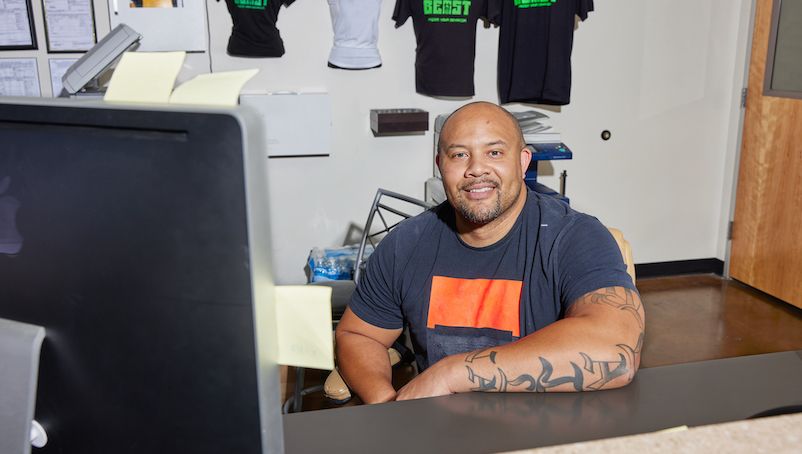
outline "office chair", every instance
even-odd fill
[[[328,376],[323,386],[325,394],[333,403],[343,403],[348,402],[351,398],[351,394],[350,390],[340,375],[336,367]],[[620,230],[613,228],[608,228],[618,245],[627,268],[627,272],[632,279],[634,285],[636,281],[635,268],[631,249],[629,243],[624,239],[623,234]],[[389,352],[390,356],[390,362],[394,366],[402,360],[401,356],[391,348]]]
[[[374,248],[385,235],[402,221],[423,211],[434,207],[434,205],[417,199],[379,188],[374,198],[360,242],[355,263],[353,280],[340,280],[316,282],[309,284],[327,286],[332,288],[331,304],[332,308],[332,320],[335,328],[343,314],[360,276],[364,271],[368,256],[366,252],[368,245]],[[305,368],[297,367],[295,381],[295,391],[292,399],[288,399],[283,408],[283,413],[289,413],[291,408],[293,412],[299,412],[302,408],[303,397],[311,393],[324,390],[324,385],[303,388],[305,377]],[[389,351],[393,364],[409,363],[414,361],[414,354],[405,347],[402,342],[397,341]],[[331,401],[337,404],[344,404],[351,399],[350,390],[340,398],[336,390],[326,394]],[[374,231],[374,221],[379,222],[376,226]]]
[[[625,240],[621,231],[617,229],[608,227],[608,229],[613,236],[618,245],[627,268],[627,272],[630,276],[634,286],[636,283],[636,278],[634,262],[630,244]]]

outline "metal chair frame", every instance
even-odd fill
[[[368,242],[375,248],[377,243],[373,240],[380,235],[387,233],[406,219],[414,216],[397,209],[381,203],[381,197],[386,196],[401,200],[408,203],[420,206],[426,210],[434,207],[435,205],[424,201],[383,189],[379,188],[374,199],[369,215],[367,219],[358,251],[354,274],[354,281],[358,282],[358,278],[364,271],[367,260],[364,256],[365,250]],[[381,209],[404,218],[390,226],[381,211]],[[378,214],[383,225],[384,229],[374,233],[370,233],[371,228],[376,214]]]
[[[368,243],[375,248],[378,242],[377,237],[388,232],[405,220],[414,216],[398,209],[387,205],[381,202],[382,197],[386,196],[419,206],[426,210],[432,208],[436,205],[391,191],[379,188],[374,198],[361,239],[354,270],[353,282],[357,282],[364,270],[366,265],[365,251]],[[311,393],[322,391],[325,386],[321,385],[303,388],[305,377],[305,368],[296,368],[295,391],[293,398],[287,400],[283,407],[283,413],[289,413],[290,407],[294,413],[302,408],[303,397]],[[384,228],[374,233],[369,233],[377,213]],[[404,218],[390,225],[381,210]],[[340,321],[333,321],[334,326]]]

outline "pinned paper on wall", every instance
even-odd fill
[[[334,369],[333,338],[331,311],[331,288],[323,286],[288,286],[275,286],[276,315],[279,353],[278,364],[317,369],[330,370]]]
[[[61,52],[83,52],[88,51],[97,43],[94,11],[92,2],[88,0],[77,1],[73,0],[43,0],[44,15],[48,53]]]
[[[13,50],[34,50],[38,49],[36,38],[36,34],[31,0],[0,0],[0,24],[2,24],[2,32],[0,32],[0,51]]]
[[[37,59],[33,57],[29,58],[0,58],[0,95],[5,96],[14,96],[37,97],[41,96]]]
[[[49,65],[52,93],[52,97],[61,97],[63,92],[64,97],[68,97],[69,95],[64,88],[62,80],[65,73],[78,59],[76,58],[67,58],[65,59],[49,59]]]

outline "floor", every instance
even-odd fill
[[[802,310],[734,280],[728,280],[711,274],[689,276],[643,279],[637,281],[646,313],[646,332],[641,364],[644,368],[706,360],[802,349]]]
[[[638,279],[637,284],[646,311],[646,331],[640,368],[653,367],[707,360],[793,350],[802,350],[802,309],[792,306],[734,280],[728,280],[712,274]],[[306,395],[303,407],[304,411],[329,408],[333,407],[321,393]],[[400,386],[415,374],[412,366],[396,370],[396,386]],[[305,386],[320,384],[325,375],[309,370]],[[355,398],[349,405],[359,405]]]

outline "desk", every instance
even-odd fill
[[[697,426],[740,420],[768,409],[802,402],[802,351],[767,354],[645,369],[639,371],[631,384],[623,389],[581,393],[509,394],[469,393],[409,401],[283,415],[286,454],[297,454],[314,452],[339,453],[374,453],[393,454],[458,452],[468,454],[494,453],[651,432],[682,425]]]

